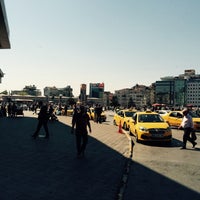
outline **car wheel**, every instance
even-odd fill
[[[129,135],[133,136],[133,134],[130,129],[129,127]]]
[[[125,122],[123,125],[124,130],[129,130],[127,128],[127,124]]]
[[[113,125],[117,126],[115,125],[117,125],[115,119],[113,122]]]
[[[168,141],[166,143],[167,146],[172,146],[172,140]]]
[[[136,142],[139,143],[138,135],[139,134],[135,133],[136,137]]]
[[[126,129],[126,127],[125,122],[122,127],[125,131]]]

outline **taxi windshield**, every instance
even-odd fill
[[[127,111],[126,113],[125,111],[125,116],[128,117],[132,117],[135,112],[131,111]]]

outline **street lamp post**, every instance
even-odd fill
[[[61,105],[62,94],[59,94],[59,104]]]

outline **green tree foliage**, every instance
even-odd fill
[[[130,97],[128,103],[128,108],[135,107],[136,106],[132,98],[133,97]]]
[[[113,96],[112,100],[111,101],[111,106],[116,107],[120,106],[120,104],[119,104],[117,96]]]
[[[71,106],[75,104],[76,103],[74,99],[73,98],[69,98],[67,102],[68,102],[68,105],[72,105]]]
[[[5,90],[0,93],[1,94],[8,95],[8,91],[6,90]]]

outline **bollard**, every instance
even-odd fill
[[[121,122],[120,120],[118,133],[122,133],[121,134],[123,133]]]

